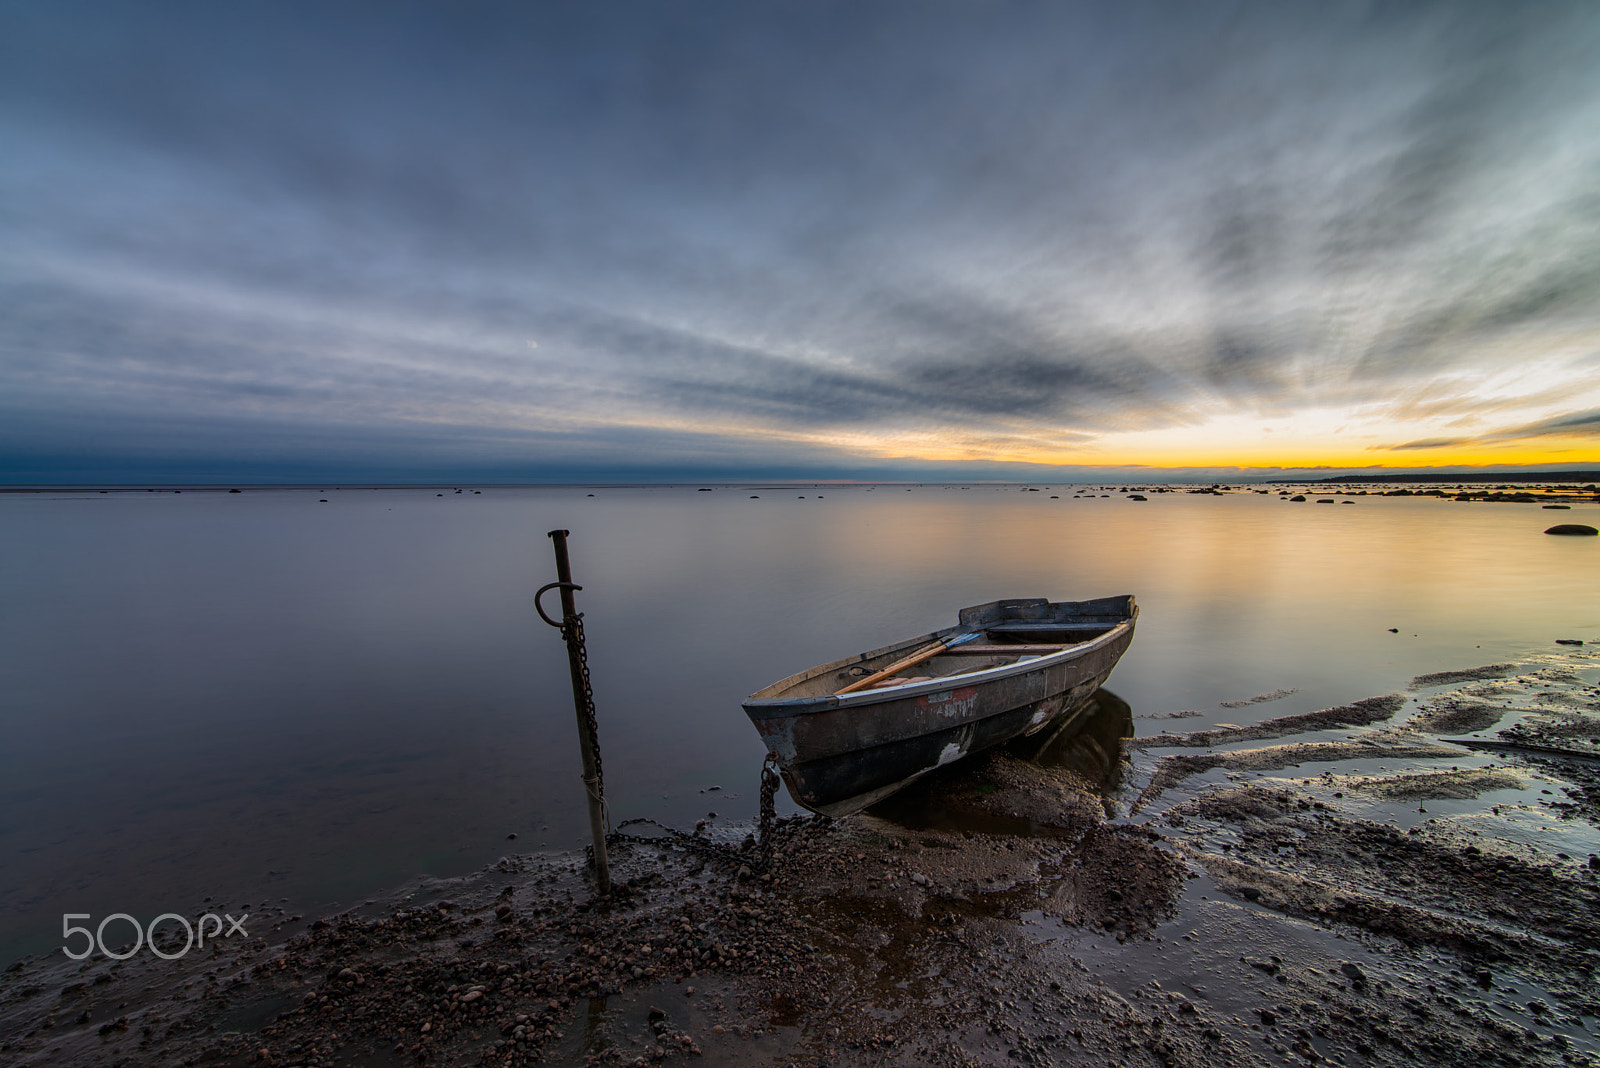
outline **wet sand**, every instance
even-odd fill
[[[954,766],[862,817],[783,821],[768,868],[741,825],[710,826],[707,850],[680,839],[618,842],[613,860],[618,892],[594,899],[579,855],[519,854],[466,878],[421,881],[348,913],[314,920],[261,911],[250,943],[222,942],[178,961],[28,959],[0,978],[0,1059],[19,1065],[651,1064],[938,1065],[1599,1064],[1600,859],[1563,848],[1600,828],[1600,702],[1594,653],[1576,652],[1416,680],[1417,690],[1237,730],[1131,740],[1133,718],[1110,694],[1084,734],[1023,744]],[[1498,726],[1485,754],[1441,740],[1441,734]],[[1216,748],[1261,737],[1286,740],[1267,747]]]

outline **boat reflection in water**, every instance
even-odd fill
[[[1131,705],[1115,694],[1103,688],[1095,692],[1084,715],[1034,736],[1019,738],[995,750],[1045,769],[1070,771],[1095,792],[1108,818],[1115,817],[1115,797],[1121,788],[1128,765],[1127,743],[1135,734]],[[977,833],[1051,836],[1076,833],[1038,823],[1023,816],[1003,815],[973,804],[974,798],[994,789],[984,775],[985,762],[982,757],[937,771],[902,792],[869,808],[869,814],[910,829]]]
[[[1077,724],[1066,724],[1035,737],[1018,739],[1008,747],[1010,751],[1042,767],[1063,769],[1077,773],[1087,782],[1094,785],[1109,818],[1114,816],[1114,797],[1121,788],[1128,762],[1125,744],[1135,735],[1131,705],[1103,687],[1095,693],[1088,716]]]

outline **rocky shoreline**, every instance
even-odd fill
[[[336,917],[278,917],[273,937],[214,944],[181,960],[25,960],[0,977],[0,1060],[16,1065],[644,1065],[661,1063],[811,1065],[1224,1065],[1599,1064],[1600,860],[1541,847],[1538,835],[1599,825],[1600,763],[1589,759],[1600,711],[1587,653],[1552,665],[1495,665],[1452,679],[1417,679],[1421,697],[1388,696],[1243,730],[1148,738],[1126,750],[1132,718],[1108,696],[1092,730],[963,762],[868,816],[781,821],[768,867],[740,826],[616,845],[614,894],[595,899],[580,855],[514,855],[469,878],[422,881]],[[1545,749],[1473,762],[1437,738],[1440,729],[1485,729],[1516,713],[1497,744]],[[1401,770],[1303,774],[1305,763],[1350,759],[1351,749],[1431,753]],[[1217,760],[1151,791],[1171,761]],[[1253,750],[1215,746],[1304,732],[1320,735]],[[1397,803],[1422,809],[1409,826],[1376,817]],[[1139,815],[1117,799],[1144,795]],[[1269,777],[1294,765],[1302,778]]]

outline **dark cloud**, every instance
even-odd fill
[[[1600,408],[1542,420],[1505,431],[1497,437],[1508,439],[1527,439],[1548,436],[1600,436]]]
[[[1391,450],[1416,450],[1485,443],[1499,444],[1521,441],[1535,441],[1542,438],[1600,438],[1600,408],[1553,417],[1473,436],[1425,439],[1384,447]]]
[[[1422,450],[1455,446],[1470,442],[1471,438],[1434,438],[1430,439],[1423,439],[1386,447],[1396,451],[1405,450]]]

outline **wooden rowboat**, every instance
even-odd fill
[[[833,817],[852,813],[881,800],[933,770],[969,754],[1053,725],[1069,730],[1073,719],[1086,716],[1093,696],[1131,643],[1138,610],[1132,595],[1054,604],[1043,598],[1001,600],[960,610],[957,625],[803,671],[762,689],[745,700],[743,708],[774,755],[791,797],[804,808]]]

